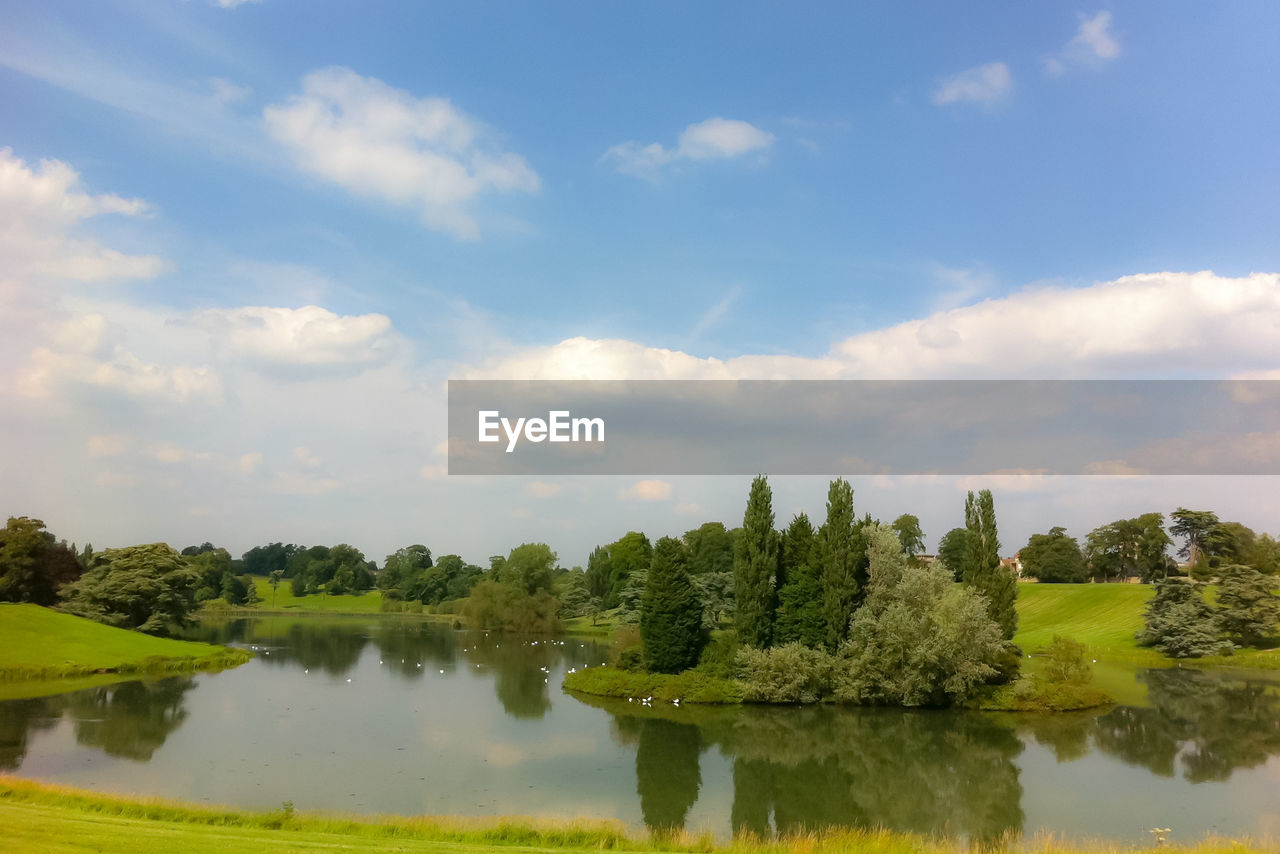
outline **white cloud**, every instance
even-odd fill
[[[665,501],[671,499],[672,485],[668,481],[650,479],[638,481],[634,484],[619,491],[619,498],[626,500],[653,501]]]
[[[992,105],[1004,99],[1012,91],[1013,79],[1010,70],[1003,62],[995,62],[977,66],[944,78],[934,92],[932,98],[934,104],[941,105],[965,102],[975,102],[988,106]]]
[[[265,368],[313,374],[326,371],[353,372],[385,363],[396,352],[397,342],[390,319],[382,314],[341,316],[317,306],[309,305],[297,309],[255,306],[227,309],[207,310],[194,317],[193,324],[213,335],[219,349],[229,358]]]
[[[339,487],[339,481],[328,478],[319,478],[294,472],[279,472],[269,482],[267,487],[269,491],[279,494],[297,496],[317,496],[331,493]]]
[[[705,513],[704,508],[699,504],[695,502],[681,502],[674,507],[674,512],[680,515],[698,516]]]
[[[303,78],[301,92],[283,103],[267,107],[263,114],[269,134],[295,154],[301,167],[360,195],[418,209],[426,226],[466,239],[478,239],[480,231],[468,205],[484,191],[535,192],[540,188],[539,178],[520,155],[500,149],[489,129],[442,98],[419,98],[373,78],[363,77],[344,67],[316,70]]]
[[[703,358],[627,340],[572,338],[553,345],[526,349],[474,366],[459,366],[454,376],[469,379],[871,379],[1163,377],[1241,374],[1275,369],[1280,363],[1280,273],[1231,278],[1201,272],[1140,274],[1081,288],[1037,287],[853,336],[837,343],[821,357],[750,355],[729,359]]]
[[[114,434],[112,435],[98,435],[90,436],[86,442],[86,453],[91,458],[110,456],[118,456],[126,452],[130,445],[129,436]]]
[[[263,0],[211,0],[212,4],[222,9],[231,10],[235,9],[242,5],[259,3]]]
[[[1045,58],[1046,71],[1055,75],[1062,74],[1072,66],[1100,67],[1104,63],[1114,59],[1121,54],[1120,44],[1110,30],[1112,19],[1111,12],[1102,11],[1091,17],[1081,16],[1079,29],[1074,37],[1058,53]]]
[[[767,150],[775,140],[772,134],[744,121],[712,117],[701,122],[689,125],[681,134],[675,149],[668,149],[656,142],[644,145],[632,140],[612,147],[603,155],[602,160],[613,162],[618,172],[652,179],[666,166],[678,160],[701,161],[739,157],[749,153]]]
[[[563,487],[559,484],[551,483],[540,481],[534,481],[524,484],[524,492],[527,496],[538,499],[546,499],[558,495],[563,491]]]
[[[58,279],[85,282],[152,278],[168,268],[168,262],[156,255],[129,255],[100,245],[91,238],[76,236],[76,228],[83,220],[103,215],[146,216],[151,208],[141,199],[129,199],[113,194],[90,194],[83,191],[79,174],[64,162],[45,159],[34,169],[6,147],[0,150],[0,280],[22,277],[29,279]]]

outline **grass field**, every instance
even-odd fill
[[[0,823],[7,852],[124,852],[128,854],[230,852],[402,851],[453,854],[495,850],[511,852],[670,851],[739,854],[831,854],[838,851],[865,854],[960,854],[973,849],[962,843],[883,831],[836,831],[768,842],[743,839],[717,845],[711,837],[685,834],[645,838],[630,837],[617,822],[579,821],[540,821],[516,818],[471,819],[387,816],[364,819],[346,816],[287,812],[256,812],[201,807],[173,802],[116,797],[0,776]],[[1068,843],[1044,837],[999,846],[1011,854],[1117,854],[1151,849],[1114,843]],[[1210,840],[1186,845],[1170,844],[1160,850],[1190,854],[1239,854],[1275,850],[1272,845],[1235,840]]]
[[[248,659],[248,652],[202,643],[164,639],[116,628],[30,604],[0,604],[0,682],[78,676],[107,672],[118,673],[152,673],[233,666]]]
[[[1155,590],[1149,585],[1125,584],[1028,584],[1018,585],[1019,631],[1013,640],[1026,651],[1034,651],[1046,646],[1055,634],[1073,638],[1087,645],[1092,653],[1101,660],[1121,661],[1151,666],[1168,666],[1176,662],[1153,650],[1138,646],[1135,635],[1143,627],[1143,609]],[[1280,670],[1280,649],[1263,650],[1239,650],[1234,655],[1185,660],[1189,665],[1229,666]]]
[[[289,579],[282,580],[274,593],[268,579],[259,577],[254,579],[260,602],[250,610],[260,611],[317,612],[332,614],[360,614],[381,613],[382,603],[382,592],[376,589],[357,594],[326,595],[317,593],[300,597],[294,597]]]

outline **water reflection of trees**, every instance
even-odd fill
[[[1163,776],[1173,776],[1180,771],[1191,782],[1228,779],[1236,769],[1257,767],[1280,752],[1280,686],[1186,668],[1146,671],[1138,677],[1147,683],[1150,706],[1141,708],[1121,707],[1097,719],[1095,742],[1100,749],[1128,763],[1141,766]]]
[[[76,741],[83,746],[98,748],[109,755],[147,762],[187,717],[186,694],[196,684],[191,677],[171,677],[159,680],[123,682],[50,697],[0,702],[0,768],[14,770],[20,767],[25,757],[31,733],[55,726],[63,718],[73,721]]]

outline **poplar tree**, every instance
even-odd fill
[[[668,536],[658,540],[648,572],[641,605],[640,626],[644,663],[650,672],[677,673],[696,665],[704,642],[702,627],[703,604],[688,572],[686,551],[682,542]]]
[[[735,619],[739,640],[745,644],[762,650],[772,645],[776,606],[776,577],[778,569],[779,549],[778,534],[773,528],[774,516],[771,504],[771,490],[764,475],[753,479],[744,516],[742,532],[736,543],[734,563],[736,610]]]
[[[989,615],[1000,627],[1006,639],[1011,639],[1016,632],[1018,619],[1015,607],[1017,593],[1016,580],[1012,571],[1002,566],[999,555],[999,543],[992,493],[988,490],[982,490],[975,499],[973,491],[968,492],[966,503],[967,554],[963,577],[965,583],[987,598]]]
[[[842,477],[830,483],[826,507],[827,517],[819,532],[819,544],[821,556],[820,586],[822,590],[823,614],[827,647],[834,652],[848,636],[850,620],[862,592],[858,573],[865,556],[852,505],[852,487]]]

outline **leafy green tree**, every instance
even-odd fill
[[[946,570],[910,564],[902,551],[896,532],[888,526],[876,525],[869,528],[870,591],[863,605],[853,617],[849,639],[839,650],[840,663],[835,676],[835,696],[842,701],[913,706],[941,706],[964,700],[997,676],[1006,645],[1000,625],[989,616],[987,603],[973,586],[956,586]]]
[[[558,616],[559,602],[549,590],[540,589],[534,594],[527,593],[521,588],[489,579],[482,579],[473,588],[464,612],[472,626],[482,629],[523,633],[553,633],[559,631],[560,624]]]
[[[652,560],[653,548],[648,539],[643,533],[632,531],[608,546],[610,578],[609,591],[605,599],[606,607],[616,607],[631,575],[636,572],[647,571]]]
[[[253,606],[260,602],[261,598],[258,594],[256,585],[253,578],[247,574],[239,578],[245,589],[245,595],[243,604],[247,606]]]
[[[735,621],[740,642],[763,650],[771,645],[776,607],[776,581],[779,552],[778,536],[773,527],[774,517],[771,502],[771,490],[765,476],[757,476],[752,483],[744,516],[743,531],[735,550],[734,570],[735,584]]]
[[[647,587],[648,569],[633,572],[629,575],[627,583],[619,597],[616,612],[618,623],[638,626],[641,616],[642,605]]]
[[[990,490],[982,490],[976,498],[971,490],[968,494],[966,504],[966,520],[968,553],[965,565],[965,583],[987,599],[989,616],[1000,626],[1006,640],[1011,639],[1016,632],[1018,619],[1015,607],[1017,592],[1016,577],[1001,564],[993,498]]]
[[[253,547],[242,555],[244,570],[252,575],[269,576],[272,571],[281,571],[285,577],[291,577],[293,573],[289,569],[289,559],[302,548],[292,544],[287,545],[277,542],[262,546]]]
[[[220,582],[220,596],[230,604],[235,605],[241,605],[245,604],[247,589],[243,581],[228,570],[223,575]]]
[[[294,574],[290,579],[291,594],[296,598],[300,598],[306,595],[309,580],[305,571]]]
[[[1148,603],[1144,613],[1144,628],[1137,636],[1140,645],[1153,647],[1167,655],[1177,658],[1197,657],[1221,653],[1230,649],[1230,645],[1220,640],[1218,633],[1218,622],[1212,607],[1205,601],[1202,584],[1174,579],[1168,579],[1155,582],[1156,593]]]
[[[911,559],[924,552],[924,536],[917,516],[910,514],[903,514],[893,521],[892,526],[898,536],[904,552]]]
[[[511,551],[504,564],[500,578],[503,583],[509,584],[531,595],[541,590],[551,591],[553,586],[553,570],[557,561],[557,555],[545,543],[530,543],[520,545]]]
[[[1067,535],[1064,528],[1055,525],[1047,534],[1033,534],[1020,553],[1025,575],[1049,583],[1077,583],[1087,581],[1089,576],[1082,552],[1076,539]]]
[[[689,557],[689,572],[695,576],[711,573],[734,573],[734,537],[721,522],[706,522],[698,528],[686,532],[683,538]]]
[[[283,570],[272,570],[269,576],[273,594],[272,599],[272,607],[275,607],[276,593],[279,585],[283,577]]]
[[[704,627],[709,631],[718,628],[723,618],[734,616],[736,605],[733,573],[718,571],[692,575],[693,582],[704,605]]]
[[[231,573],[232,565],[231,555],[224,549],[214,548],[206,550],[196,548],[192,554],[186,556],[186,561],[199,575],[195,596],[198,603],[224,596],[223,586],[225,577]],[[231,600],[227,600],[233,604],[239,604]]]
[[[1252,567],[1241,565],[1231,565],[1220,569],[1221,581],[1218,590],[1216,604],[1220,629],[1234,642],[1243,646],[1256,647],[1275,634],[1280,617],[1280,599],[1274,591],[1275,577],[1262,574]]]
[[[59,590],[79,577],[82,569],[74,551],[63,542],[59,542],[46,530],[43,521],[25,517],[9,517],[4,528],[0,530],[0,601],[27,602],[48,606],[56,603]]]
[[[1246,562],[1250,566],[1262,573],[1272,575],[1280,573],[1280,542],[1268,534],[1262,534],[1257,540],[1253,549]]]
[[[965,564],[969,550],[968,538],[969,533],[967,528],[954,528],[946,533],[942,538],[939,544],[938,561],[944,569],[951,573],[955,581],[963,581]]]
[[[198,546],[189,546],[182,549],[181,554],[188,557],[214,551],[216,547],[207,541]]]
[[[817,533],[821,565],[818,578],[822,593],[826,646],[834,652],[848,636],[850,619],[864,591],[865,571],[863,567],[865,544],[855,519],[852,500],[853,493],[850,484],[841,477],[830,482],[826,507],[826,520]]]
[[[1173,522],[1169,529],[1170,533],[1185,540],[1177,554],[1192,564],[1197,563],[1202,555],[1206,557],[1212,553],[1211,544],[1212,536],[1219,523],[1217,515],[1210,511],[1195,511],[1180,507],[1171,514]]]
[[[560,596],[560,614],[562,618],[571,618],[589,615],[592,609],[593,599],[583,579],[578,578],[571,581],[563,590]]]
[[[604,546],[596,546],[589,556],[586,571],[586,581],[588,589],[592,596],[598,598],[603,601],[609,597],[612,589],[611,568],[609,558],[609,548]]]
[[[781,564],[784,581],[779,591],[779,605],[775,624],[774,641],[778,645],[796,642],[813,649],[824,646],[826,638],[826,628],[819,577],[821,558],[817,534],[806,514],[801,513],[794,517],[781,537]]]
[[[95,565],[78,580],[62,589],[63,610],[116,627],[135,629],[154,634],[175,634],[191,624],[191,614],[196,604],[194,595],[199,576],[176,551],[162,542],[107,550],[95,556]]]
[[[1122,519],[1096,528],[1086,536],[1085,556],[1092,576],[1100,580],[1118,580],[1139,574],[1137,556],[1142,531],[1135,519]]]
[[[386,590],[396,588],[407,589],[421,572],[432,567],[432,555],[430,549],[424,545],[417,544],[401,548],[385,558],[383,567],[376,577],[376,585],[379,589]]]
[[[1145,583],[1151,583],[1158,579],[1166,578],[1175,567],[1167,552],[1172,542],[1165,530],[1163,514],[1156,512],[1140,515],[1135,521],[1140,532],[1136,548],[1136,563],[1140,578]]]
[[[459,555],[449,554],[440,558],[436,567],[442,570],[447,580],[445,587],[444,601],[449,601],[465,598],[481,577],[483,573],[479,566],[466,563]]]
[[[680,540],[664,536],[657,542],[649,571],[641,608],[640,627],[645,667],[652,672],[677,673],[696,665],[706,639],[702,626],[703,605],[688,573],[686,549]]]

